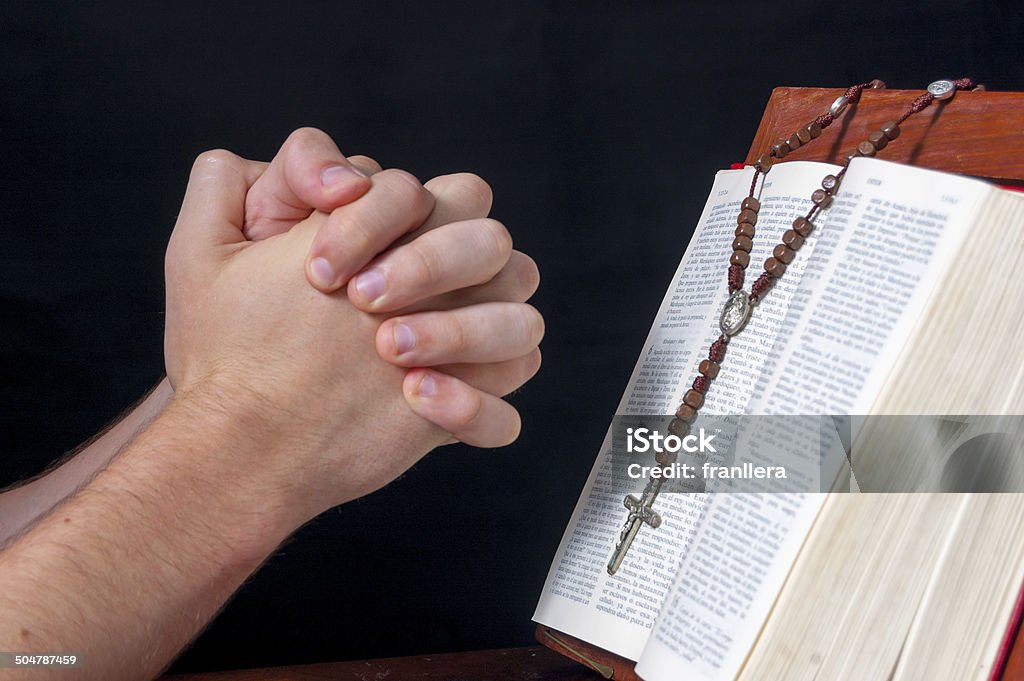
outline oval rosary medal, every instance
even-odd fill
[[[743,290],[738,290],[731,295],[725,304],[720,319],[720,329],[724,335],[730,337],[739,333],[744,327],[749,319],[752,307],[747,292]]]

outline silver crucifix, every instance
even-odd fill
[[[651,478],[639,498],[633,495],[627,495],[624,499],[624,505],[629,513],[622,529],[614,551],[607,566],[608,575],[614,575],[620,567],[625,555],[641,527],[646,524],[653,528],[659,527],[662,521],[661,516],[651,508],[660,491],[663,482],[663,478]]]

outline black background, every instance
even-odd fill
[[[329,131],[346,153],[364,153],[425,178],[465,169],[487,178],[495,192],[494,212],[540,265],[543,282],[534,302],[546,316],[545,367],[513,401],[524,415],[524,431],[518,443],[499,452],[452,447],[436,452],[387,489],[325,515],[302,530],[252,579],[176,667],[184,671],[523,645],[532,641],[530,618],[554,550],[663,293],[705,199],[714,171],[744,157],[772,87],[780,85],[844,86],[878,77],[895,87],[919,88],[938,77],[971,76],[997,90],[1023,89],[1019,3],[933,0],[918,7],[890,2],[397,3],[393,2],[249,3],[5,3],[0,11],[0,121],[4,154],[0,168],[0,487],[33,474],[100,428],[159,379],[162,372],[162,256],[193,157],[206,148],[225,147],[250,158],[268,159],[292,129],[309,124]]]

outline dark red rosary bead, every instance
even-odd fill
[[[724,359],[726,350],[726,343],[723,337],[720,336],[710,347],[708,356],[711,361],[719,363]]]
[[[692,385],[693,389],[703,394],[706,394],[710,386],[710,379],[703,375],[700,375],[695,378]]]
[[[751,298],[759,299],[771,288],[773,281],[772,276],[767,273],[762,273],[760,277],[755,282],[751,290]]]
[[[742,288],[745,277],[745,268],[737,264],[734,264],[729,267],[728,274],[728,282],[730,294]]]

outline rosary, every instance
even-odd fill
[[[764,263],[764,270],[753,284],[749,293],[743,290],[746,269],[749,263],[760,203],[755,197],[758,178],[767,174],[774,163],[782,159],[790,152],[814,140],[851,105],[858,102],[864,89],[883,89],[886,84],[877,80],[851,87],[833,102],[828,111],[799,129],[790,138],[778,141],[754,163],[755,170],[748,196],[741,201],[728,272],[728,297],[720,317],[720,335],[710,346],[707,358],[700,362],[697,375],[668,427],[669,432],[681,438],[687,435],[713,381],[718,375],[730,339],[741,332],[750,318],[753,309],[782,275],[816,225],[811,221],[830,205],[852,160],[858,157],[873,157],[899,136],[901,124],[912,115],[924,110],[934,101],[951,99],[956,91],[976,88],[970,78],[955,80],[939,80],[929,85],[926,92],[914,99],[898,119],[884,123],[880,129],[872,133],[847,158],[841,170],[835,174],[826,175],[811,196],[812,206],[806,215],[796,218]],[[629,512],[607,567],[608,574],[615,575],[628,550],[643,524],[658,528],[663,519],[652,507],[665,478],[651,477],[640,497],[626,495],[624,505]],[[654,455],[658,465],[668,466],[675,462],[676,452],[663,451]]]

